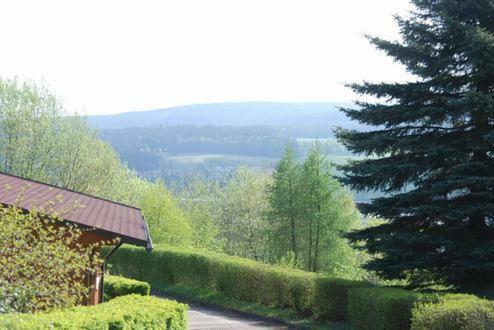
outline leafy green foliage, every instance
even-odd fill
[[[135,186],[139,181],[134,174],[121,164],[117,155],[109,145],[100,140],[96,131],[88,126],[85,120],[78,116],[69,116],[56,99],[46,88],[27,83],[21,84],[14,80],[0,80],[0,170],[6,172],[98,196],[129,203],[135,204],[134,192],[138,190]]]
[[[422,303],[417,305],[413,310],[412,329],[417,330],[427,329],[434,330],[486,329],[494,329],[494,302],[489,300],[479,299],[478,297],[471,295],[448,294],[440,298],[439,303]]]
[[[150,287],[148,283],[131,279],[124,278],[124,277],[105,274],[104,281],[104,293],[105,301],[115,298],[115,297],[133,294],[137,294],[141,295],[146,296],[150,294]]]
[[[16,330],[47,329],[86,329],[90,330],[109,329],[161,329],[172,330],[187,329],[187,306],[173,301],[153,297],[136,295],[130,295],[116,298],[109,302],[100,304],[96,306],[80,306],[47,313],[27,314],[15,314],[0,316],[0,328]]]
[[[332,320],[338,320],[346,318],[346,303],[347,291],[353,287],[366,286],[364,282],[352,281],[324,276],[319,274],[272,266],[247,259],[235,257],[209,252],[200,252],[183,249],[158,247],[151,253],[147,253],[144,249],[125,246],[116,251],[111,260],[113,273],[118,274],[148,282],[154,289],[163,289],[174,287],[209,289],[220,293],[227,297],[241,301],[257,303],[262,305],[290,309],[300,315]]]
[[[245,168],[239,168],[224,186],[195,179],[179,196],[180,201],[193,230],[193,246],[262,261],[314,271],[318,271],[341,275],[351,279],[359,276],[358,265],[355,261],[356,254],[341,235],[358,225],[360,217],[349,194],[342,188],[332,176],[330,163],[324,158],[320,149],[313,149],[305,167],[297,162],[294,151],[289,148],[272,176]]]
[[[220,225],[220,233],[225,239],[224,251],[229,254],[245,257],[258,260],[263,258],[266,251],[266,232],[268,229],[268,225],[266,217],[267,207],[266,186],[271,181],[268,175],[244,168],[240,168],[224,188],[221,193],[222,195],[220,213],[221,220]]]
[[[180,195],[181,205],[185,212],[193,229],[194,244],[196,247],[225,252],[229,254],[261,260],[267,258],[267,237],[266,232],[268,231],[266,186],[270,181],[270,176],[263,172],[258,172],[245,168],[239,168],[223,186],[198,180],[194,180],[187,190],[183,191]]]
[[[268,215],[271,227],[271,246],[272,252],[277,259],[285,259],[282,263],[286,263],[286,257],[290,258],[293,254],[293,259],[290,263],[295,266],[301,264],[300,247],[299,249],[300,239],[301,219],[303,215],[301,211],[300,185],[301,175],[301,169],[296,159],[295,152],[291,145],[288,145],[286,150],[283,156],[278,163],[273,175],[273,179],[268,188],[269,211]]]
[[[215,201],[222,200],[221,188],[216,184],[211,182],[207,183],[194,177],[189,183],[186,188],[178,194],[179,203],[181,208],[184,212],[192,230],[192,245],[198,248],[206,249],[212,251],[221,251],[223,248],[223,241],[220,235],[220,221],[219,210]]]
[[[82,302],[87,298],[89,291],[84,282],[86,274],[94,274],[100,270],[101,261],[95,252],[100,247],[96,244],[80,244],[80,238],[85,232],[78,228],[68,225],[61,225],[60,220],[34,211],[27,213],[14,207],[0,207],[0,214],[0,273],[0,307],[2,312],[31,312],[72,306]]]
[[[35,291],[29,288],[19,287],[13,286],[1,280],[0,283],[0,314],[19,313],[26,313],[35,310],[36,305],[35,296]]]
[[[145,187],[142,194],[140,205],[143,214],[146,219],[153,239],[158,243],[173,245],[189,245],[192,233],[188,222],[183,212],[177,205],[173,197],[160,180],[154,183],[146,183]]]
[[[307,270],[318,271],[324,270],[334,274],[344,274],[350,270],[344,267],[350,263],[352,252],[346,240],[340,236],[357,227],[360,222],[360,216],[351,197],[346,190],[342,188],[332,174],[332,168],[330,163],[322,153],[318,144],[309,154],[302,167],[302,176],[300,192],[303,218],[302,228],[306,231],[302,233],[305,243]]]
[[[284,156],[278,164],[273,176],[273,182],[269,187],[269,219],[271,226],[271,247],[273,255],[284,264],[292,253],[294,257],[293,265],[314,272],[324,272],[349,277],[356,277],[357,272],[356,267],[352,262],[355,258],[355,253],[341,235],[357,227],[360,222],[360,216],[349,193],[341,187],[333,176],[331,164],[326,158],[317,142],[302,165],[297,162],[292,148],[288,147]]]
[[[396,288],[386,288],[375,287],[371,288],[357,288],[349,290],[348,299],[348,313],[353,329],[385,330],[386,329],[406,330],[410,329],[413,308],[416,303],[424,301],[433,301],[437,300],[437,296],[432,294],[427,295]]]
[[[139,178],[121,163],[117,153],[106,143],[101,140],[97,131],[89,127],[85,119],[75,115],[68,115],[53,95],[46,88],[27,83],[21,84],[14,80],[0,80],[0,171],[3,171],[97,196],[140,207],[148,220],[152,237],[158,242],[179,245],[189,244],[191,235],[187,221],[171,195],[166,189],[162,182],[150,183]]]
[[[395,42],[370,37],[372,43],[406,67],[417,79],[411,82],[397,83],[367,83],[351,85],[352,89],[359,94],[375,96],[383,101],[378,103],[359,102],[359,109],[344,109],[345,114],[359,123],[375,126],[375,130],[360,132],[341,129],[337,131],[338,138],[350,151],[374,158],[351,162],[341,167],[346,174],[343,182],[358,190],[383,190],[391,195],[379,198],[362,208],[365,213],[379,216],[390,221],[379,226],[362,230],[350,236],[353,242],[363,241],[367,250],[382,256],[368,262],[366,267],[389,279],[408,279],[413,287],[425,287],[437,285],[451,286],[459,291],[479,292],[492,285],[494,274],[494,229],[492,225],[494,216],[494,160],[493,156],[494,144],[494,27],[491,22],[494,15],[494,2],[481,0],[411,0],[415,8],[408,17],[398,19],[402,40]]]

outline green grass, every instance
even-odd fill
[[[258,304],[241,301],[230,298],[212,290],[204,289],[178,288],[169,288],[158,292],[170,297],[184,300],[185,302],[189,302],[212,306],[219,306],[224,308],[258,316],[283,322],[295,327],[306,329],[348,330],[350,327],[348,322],[326,322],[322,323],[309,318],[300,318],[294,311],[262,306]]]

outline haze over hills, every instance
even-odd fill
[[[203,126],[207,125],[224,126],[263,126],[300,128],[309,126],[316,127],[324,126],[329,131],[332,126],[339,126],[360,129],[362,126],[349,120],[337,107],[352,107],[351,103],[320,102],[298,103],[260,102],[243,102],[241,103],[223,103],[190,105],[168,108],[146,111],[129,112],[113,115],[97,115],[88,117],[90,123],[101,129],[115,129],[136,127],[190,125]]]

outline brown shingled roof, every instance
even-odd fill
[[[122,242],[145,247],[152,250],[152,245],[145,220],[140,209],[70,190],[4,173],[0,173],[0,204],[16,206],[25,210],[37,209],[51,215],[56,215],[65,220],[87,228],[93,228],[100,233],[110,238],[120,237]]]

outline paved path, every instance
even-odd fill
[[[165,294],[158,292],[153,292],[153,295],[164,298],[174,300],[189,304],[189,330],[198,330],[235,329],[246,330],[253,329],[289,329],[289,328],[279,323],[251,315],[215,306],[206,306],[188,301],[184,301],[182,298]]]
[[[192,330],[217,329],[288,329],[281,325],[254,317],[248,317],[239,313],[191,304],[189,302],[189,329]]]

